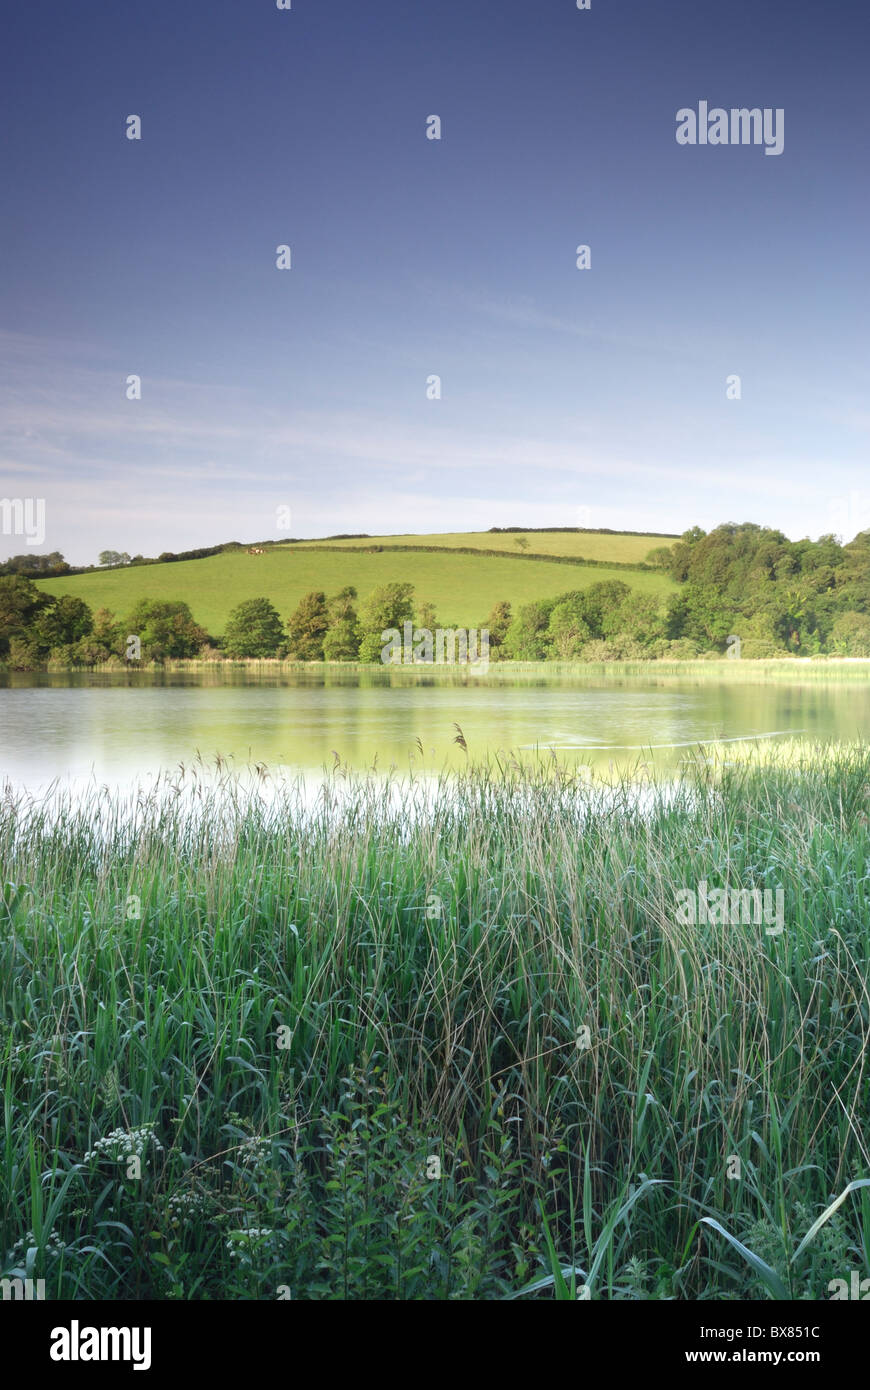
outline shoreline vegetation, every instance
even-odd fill
[[[525,676],[531,677],[657,681],[662,679],[741,680],[845,678],[870,679],[870,657],[846,657],[822,654],[811,657],[743,658],[735,660],[714,652],[706,657],[681,660],[654,658],[643,661],[496,661],[481,669],[472,663],[391,663],[348,661],[301,661],[290,658],[232,658],[213,653],[206,657],[132,662],[119,658],[89,666],[47,662],[38,670],[22,671],[0,661],[0,676],[67,675],[87,676],[91,674],[124,676],[172,674],[254,674],[361,675],[472,681],[495,681]]]
[[[855,1268],[869,1274],[870,1016],[870,746],[794,744],[727,760],[694,759],[680,779],[600,786],[555,760],[477,764],[438,782],[417,815],[381,781],[337,772],[311,805],[289,784],[265,798],[229,776],[207,787],[193,769],[173,775],[163,795],[109,793],[54,805],[11,794],[0,801],[0,1070],[9,1126],[0,1165],[0,1259],[3,1277],[45,1278],[47,1298],[148,1299],[825,1299]],[[759,920],[727,925],[707,910],[718,888],[783,904],[774,929]],[[695,923],[678,910],[685,894],[705,906]]]

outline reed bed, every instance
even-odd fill
[[[700,684],[815,684],[819,682],[865,684],[870,680],[870,659],[829,656],[734,660],[712,653],[698,659],[594,662],[579,660],[516,661],[495,659],[489,665],[420,663],[416,665],[264,658],[231,659],[221,656],[140,663],[133,672],[128,664],[118,660],[88,667],[71,667],[51,661],[39,675],[89,677],[110,675],[128,682],[141,675],[151,678],[198,674],[204,681],[218,683],[235,678],[305,676],[315,683],[340,677],[344,682],[368,681],[413,684],[422,680],[459,684],[482,681],[517,683],[553,679],[595,683],[627,681],[656,684],[676,681]],[[33,685],[33,672],[14,671],[0,661],[0,681],[12,687]]]
[[[355,777],[339,767],[319,788],[189,770],[136,797],[95,790],[86,803],[57,794],[40,803],[8,792],[0,806],[0,1064],[6,1129],[0,1164],[0,1258],[5,1276],[45,1278],[47,1298],[132,1299],[828,1298],[831,1280],[870,1275],[867,1037],[870,1032],[870,749],[789,745],[726,761],[697,758],[676,782],[629,775],[603,782],[554,761],[495,760],[444,779]],[[758,924],[681,924],[675,895],[702,884],[782,891],[784,930],[774,935]]]

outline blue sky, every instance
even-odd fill
[[[0,496],[46,498],[45,545],[82,564],[106,547],[151,554],[237,539],[575,524],[668,531],[749,518],[798,536],[870,526],[867,218],[870,105],[865,97],[870,11],[855,2],[593,0],[588,13],[569,0],[296,0],[288,13],[269,0],[59,4],[14,6],[4,23],[3,185],[0,231]],[[677,110],[709,105],[784,108],[784,152],[771,158],[759,146],[682,147],[675,140]],[[20,536],[0,536],[0,556],[26,549]],[[127,375],[142,376],[142,400],[126,400]],[[292,270],[275,268],[277,245],[292,246]],[[575,268],[577,244],[591,245],[591,270]],[[442,117],[442,140],[426,140],[428,115]],[[125,138],[131,113],[142,117],[142,141]],[[726,399],[728,375],[741,376],[742,399]],[[442,399],[426,399],[429,375],[442,377]],[[290,531],[278,528],[279,507],[292,508]]]

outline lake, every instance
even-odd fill
[[[553,675],[491,667],[488,674],[339,670],[254,673],[240,669],[161,673],[0,674],[0,780],[36,793],[58,777],[76,786],[92,779],[116,788],[147,783],[159,772],[175,770],[199,757],[210,765],[218,754],[239,769],[256,763],[317,778],[338,759],[352,769],[436,770],[465,763],[465,753],[453,741],[459,724],[471,756],[552,747],[562,759],[602,768],[628,768],[644,758],[668,772],[700,744],[779,740],[796,734],[812,739],[867,737],[870,732],[870,680],[792,676],[754,680],[745,667],[737,680],[728,669],[697,678],[596,676],[581,672]]]

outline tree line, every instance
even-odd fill
[[[489,659],[531,661],[686,659],[724,654],[730,638],[739,637],[744,658],[823,655],[870,656],[870,531],[843,546],[834,536],[791,542],[779,531],[748,524],[720,526],[709,533],[694,527],[669,546],[658,547],[646,558],[672,578],[677,588],[666,597],[640,593],[616,579],[513,607],[508,600],[498,601],[478,626],[489,631]],[[432,631],[466,626],[438,618],[430,601],[416,598],[413,584],[395,582],[380,586],[359,602],[356,588],[346,587],[329,597],[319,589],[306,593],[286,623],[268,597],[245,600],[232,610],[223,636],[209,635],[183,601],[141,599],[122,619],[103,607],[94,613],[80,597],[45,595],[25,573],[0,576],[0,661],[16,669],[36,669],[46,664],[91,666],[129,659],[128,637],[137,636],[141,661],[194,658],[287,658],[305,661],[380,661],[385,632],[407,623]]]

